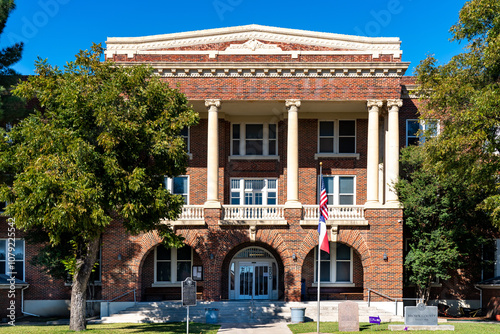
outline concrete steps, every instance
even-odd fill
[[[291,308],[300,307],[305,307],[305,321],[317,321],[317,302],[250,301],[223,301],[221,302],[198,302],[196,306],[190,306],[189,317],[191,321],[204,323],[206,319],[205,312],[207,308],[214,308],[218,310],[218,323],[266,323],[291,321]],[[181,302],[141,302],[130,308],[103,318],[97,322],[108,323],[179,322],[186,321],[187,308],[182,306]],[[366,302],[358,302],[360,322],[368,322],[368,316],[380,316],[383,322],[390,322],[403,321],[402,316],[396,316],[389,312],[368,306]],[[338,305],[341,301],[323,301],[320,306],[321,312],[320,317],[321,321],[338,321]]]

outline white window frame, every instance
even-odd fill
[[[179,176],[172,178],[168,177],[164,177],[164,182],[166,189],[170,191],[173,195],[174,194],[185,196],[185,205],[189,204],[190,195],[189,197],[190,189],[190,179],[189,175],[179,175]],[[186,193],[179,194],[175,193],[174,192],[174,179],[177,178],[186,178],[187,180],[187,186]]]
[[[246,123],[231,123],[231,143],[230,147],[231,153],[231,157],[268,157],[275,158],[279,156],[278,151],[278,123],[262,123],[248,122]],[[252,155],[246,154],[246,125],[263,125],[263,138],[262,155]],[[235,138],[233,133],[234,125],[240,125],[240,138]],[[269,125],[274,125],[276,130],[275,129],[276,138],[269,138]],[[276,154],[270,155],[269,153],[270,141],[275,141],[275,150]],[[234,141],[239,140],[239,155],[234,155]]]
[[[327,205],[338,206],[343,206],[356,205],[356,175],[323,175],[323,179],[334,178],[334,189],[333,193],[327,193],[328,198],[333,197],[333,204],[329,199]],[[353,179],[353,193],[345,193],[340,194],[340,177],[347,177]],[[340,195],[352,195],[353,196],[353,200],[352,204],[339,204],[340,200]],[[320,186],[317,187],[318,191],[317,198],[319,204],[320,192]],[[318,176],[318,185],[322,184],[321,183],[320,176]],[[326,184],[325,187],[326,189]]]
[[[25,280],[26,272],[26,244],[24,239],[20,238],[0,238],[0,241],[5,241],[4,252],[5,250],[6,259],[0,262],[0,266],[4,266],[4,271],[7,275],[11,272],[8,265],[9,263],[9,254],[8,250],[9,246],[9,239],[10,241],[14,240],[14,242],[21,241],[23,249],[22,248],[23,256],[22,262],[23,264],[23,269],[22,278],[17,275],[15,277],[20,280],[24,281]],[[19,261],[14,261],[17,262]]]
[[[355,286],[353,279],[353,272],[354,274],[353,265],[354,261],[353,260],[354,253],[353,248],[349,246],[344,244],[345,246],[349,247],[350,251],[350,260],[340,260],[339,262],[350,262],[350,281],[336,281],[337,262],[337,258],[336,254],[337,248],[337,242],[329,242],[330,252],[330,260],[329,258],[330,266],[330,281],[321,281],[321,286],[332,286],[336,285],[341,286]],[[317,268],[318,264],[318,245],[314,249],[314,281],[313,285],[317,286],[318,280],[317,274],[318,272]],[[321,262],[327,262],[325,259]],[[334,280],[331,279],[334,278]]]
[[[245,181],[254,180],[260,180],[264,182],[264,186],[261,190],[262,196],[262,205],[277,205],[278,201],[278,178],[230,178],[230,203],[232,203],[233,193],[239,192],[239,196],[240,204],[234,204],[237,205],[245,205],[245,194],[248,193],[255,191],[248,188],[247,190],[245,187]],[[273,197],[269,197],[269,192],[275,192],[276,194],[275,200],[276,204],[268,204],[268,199]],[[275,182],[276,188],[270,188],[271,181]],[[238,183],[238,188],[233,187],[234,183]]]
[[[154,251],[154,281],[153,286],[169,285],[173,284],[177,285],[183,281],[177,281],[177,262],[178,264],[177,255],[177,248],[170,248],[170,252],[171,258],[170,260],[160,260],[160,262],[170,262],[170,272],[171,274],[170,281],[157,281],[157,262],[158,264],[157,255],[157,248],[161,245],[156,245]],[[190,273],[192,273],[193,263],[193,249],[194,248],[190,247],[190,251],[191,251],[189,263],[190,263]],[[180,260],[180,262],[189,262],[186,260]]]
[[[356,141],[357,135],[357,123],[355,119],[336,119],[334,120],[318,120],[317,130],[318,136],[317,150],[318,154],[356,154],[357,150],[357,145]],[[354,152],[344,152],[340,153],[340,138],[344,137],[354,138]],[[346,136],[340,136],[340,123],[345,121],[354,122],[354,135]],[[333,152],[320,152],[320,142],[321,138],[333,138]],[[321,124],[325,122],[333,122],[333,136],[321,136],[320,130]]]
[[[425,133],[428,129],[428,124],[426,123],[435,122],[436,126],[436,132],[435,134],[430,136],[430,138],[436,137],[440,132],[440,124],[439,120],[433,119],[426,120],[416,119],[407,119],[406,122],[406,128],[405,132],[406,142],[406,146],[409,146],[408,142],[410,138],[414,138],[419,140],[418,141],[419,145],[425,143],[426,137],[425,138]],[[409,132],[409,123],[411,122],[415,122],[419,124],[419,129],[417,133],[413,135],[409,135],[408,130]]]

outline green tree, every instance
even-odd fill
[[[186,97],[153,75],[151,68],[143,66],[120,67],[108,62],[99,61],[104,49],[99,45],[93,45],[90,51],[82,51],[61,70],[42,60],[36,62],[36,75],[18,85],[14,93],[26,99],[37,98],[42,108],[23,120],[8,133],[4,133],[0,145],[0,171],[13,176],[11,184],[2,185],[2,196],[9,201],[5,214],[15,218],[16,226],[30,234],[44,235],[51,245],[71,244],[71,259],[63,259],[72,273],[71,311],[70,330],[85,330],[86,283],[95,264],[102,234],[113,220],[119,222],[132,234],[156,229],[167,241],[178,244],[179,240],[168,226],[160,223],[160,219],[177,219],[183,204],[183,197],[169,193],[163,185],[163,175],[171,177],[184,173],[187,162],[184,139],[179,135],[183,128],[196,124],[198,116],[187,104]],[[69,247],[55,247],[60,251]]]
[[[10,46],[6,47],[0,50],[0,119],[3,123],[16,121],[26,116],[29,110],[25,106],[24,101],[8,93],[17,82],[20,76],[11,66],[18,62],[21,58],[24,43],[20,42]],[[15,0],[0,0],[0,35],[2,34],[10,14],[15,8]]]
[[[421,112],[424,119],[439,119],[443,128],[439,138],[428,145],[426,163],[436,166],[436,172],[441,175],[452,174],[459,178],[474,178],[475,183],[484,184],[492,180],[492,176],[498,176],[500,169],[500,9],[499,0],[471,0],[466,3],[459,13],[459,21],[451,28],[452,40],[467,43],[464,52],[453,57],[448,63],[438,66],[435,58],[431,56],[421,62],[417,69],[417,77],[420,88],[419,92],[425,104]],[[489,211],[495,225],[500,228],[500,196],[497,189],[481,202],[481,207]],[[498,181],[492,181],[499,186]]]
[[[486,243],[493,230],[490,218],[486,212],[477,209],[478,204],[495,192],[495,186],[493,178],[482,184],[476,183],[477,177],[470,173],[471,178],[462,178],[455,174],[438,174],[436,165],[424,164],[428,154],[426,146],[436,139],[426,141],[424,146],[411,146],[403,149],[401,157],[401,177],[396,186],[401,201],[404,207],[405,235],[410,238],[408,254],[405,259],[406,275],[407,281],[415,285],[418,297],[427,302],[430,296],[431,283],[437,278],[447,281],[451,272],[460,268],[468,268],[466,275],[475,275],[481,268],[481,246]]]

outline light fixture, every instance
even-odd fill
[[[292,254],[292,259],[295,261],[297,258],[295,253]]]
[[[383,260],[386,261],[388,260],[388,257],[386,253],[384,252],[383,256]]]
[[[122,260],[122,255],[120,254],[118,254],[118,260],[122,261],[120,260]]]

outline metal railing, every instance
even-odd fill
[[[370,288],[368,288],[368,307],[370,307],[371,297],[371,292],[373,292],[378,295],[387,299],[391,300],[395,302],[395,313],[393,314],[397,315],[398,303],[397,305],[398,301],[404,302],[402,301],[409,300],[419,301],[422,299],[418,298],[397,298],[391,297],[375,290]]]
[[[224,205],[223,208],[224,216],[224,220],[284,220],[284,206],[280,205]]]
[[[364,206],[328,206],[328,210],[329,220],[364,220]],[[303,205],[304,215],[304,220],[319,220],[319,205]]]

